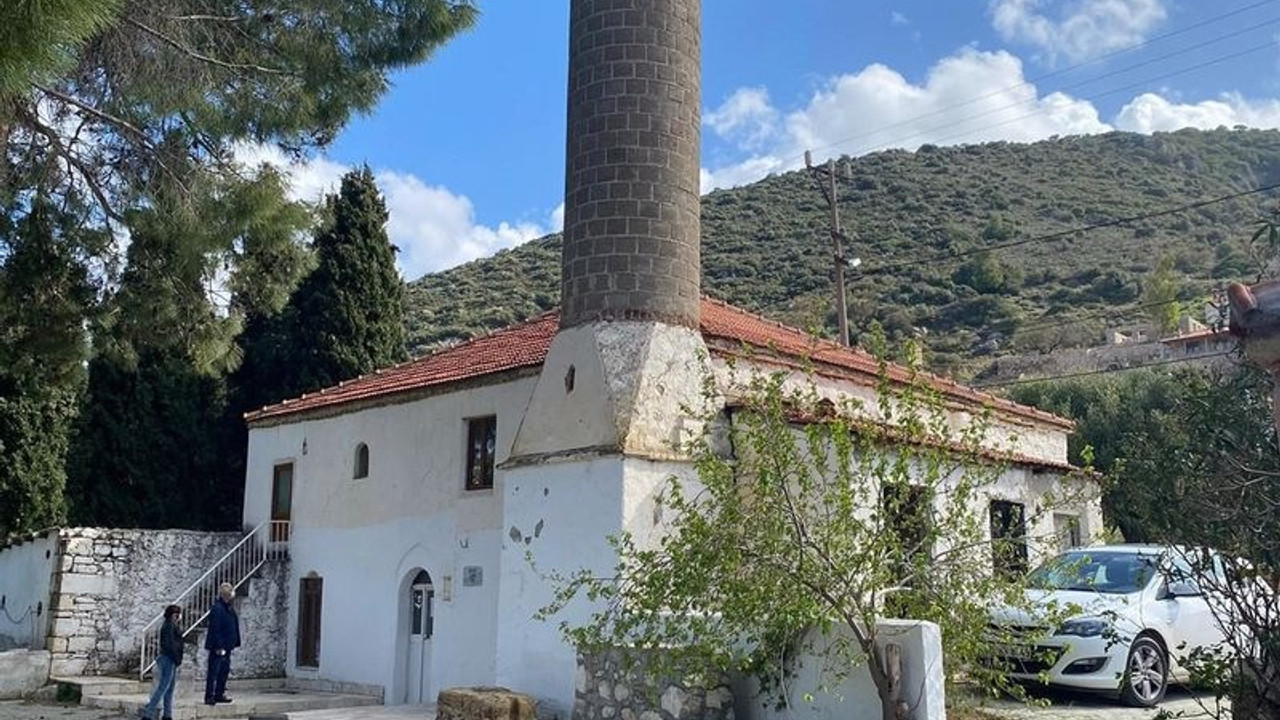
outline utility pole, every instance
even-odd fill
[[[825,168],[813,165],[810,151],[805,151],[806,165],[829,206],[831,221],[831,236],[834,266],[835,306],[838,322],[838,341],[841,345],[848,346],[850,341],[847,312],[847,301],[845,283],[845,271],[847,267],[855,267],[861,262],[847,259],[844,254],[843,242],[844,238],[841,228],[835,167],[835,160],[829,160]]]

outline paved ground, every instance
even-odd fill
[[[372,706],[322,710],[298,711],[266,716],[286,720],[435,720],[434,707],[410,707],[406,706],[392,707]],[[127,717],[117,711],[72,705],[58,705],[0,701],[0,720],[121,720]],[[226,720],[247,720],[244,718],[229,718]]]
[[[33,704],[16,701],[0,701],[0,720],[101,720],[107,718],[116,719],[122,717],[113,711],[82,707],[78,705],[55,705]]]
[[[1144,710],[1122,706],[1117,701],[1104,697],[1082,693],[1057,692],[1045,693],[1043,697],[1052,703],[1047,707],[1032,707],[1012,701],[991,703],[985,709],[1011,720],[1153,720],[1161,710],[1176,718],[1193,718],[1230,717],[1225,705],[1219,713],[1212,696],[1195,694],[1179,688],[1172,688],[1168,693],[1165,700],[1158,709]]]
[[[982,709],[1009,720],[1154,720],[1158,711],[1127,708],[1107,699],[1085,694],[1054,693],[1046,696],[1052,703],[1049,707],[1029,707],[1012,701],[991,703]],[[274,717],[278,720],[435,720],[434,707],[386,707],[367,707],[288,712]],[[75,706],[40,705],[17,702],[0,702],[0,720],[120,720],[126,716],[113,711]],[[1214,709],[1212,697],[1197,696],[1183,690],[1172,689],[1160,709],[1176,718],[1193,719],[1208,719]]]

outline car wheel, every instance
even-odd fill
[[[1152,638],[1144,636],[1136,639],[1130,648],[1121,688],[1121,700],[1126,705],[1148,708],[1153,707],[1161,701],[1166,693],[1168,682],[1168,666],[1166,653],[1160,644]]]

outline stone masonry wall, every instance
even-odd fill
[[[266,564],[258,574],[247,583],[247,593],[237,597],[234,602],[240,623],[241,647],[232,653],[231,677],[235,679],[283,677],[286,658],[286,643],[289,636],[287,626],[287,590],[289,571],[287,562],[271,561]],[[203,648],[204,630],[200,629],[190,635],[180,678],[191,679],[200,693],[206,675],[207,653]]]
[[[734,697],[726,677],[709,682],[688,678],[664,678],[646,670],[643,660],[627,664],[623,650],[614,649],[597,653],[579,653],[573,720],[735,720]]]
[[[562,280],[562,328],[600,320],[656,321],[697,328],[700,308],[700,36],[701,0],[572,0],[570,16],[568,127]]]
[[[47,647],[52,654],[52,675],[104,674],[136,671],[139,652],[138,632],[239,540],[239,533],[215,533],[169,530],[162,531],[73,528],[60,531],[59,562],[55,570],[51,602],[52,618]]]

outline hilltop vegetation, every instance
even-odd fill
[[[918,152],[892,151],[851,159],[841,207],[847,233],[855,238],[849,253],[865,261],[849,282],[851,326],[855,334],[878,320],[893,339],[923,332],[932,366],[948,372],[975,354],[1005,352],[1045,344],[1081,344],[1101,339],[1104,324],[1139,318],[1143,281],[1163,257],[1171,259],[1179,282],[1178,295],[1192,305],[1223,280],[1250,277],[1256,272],[1248,247],[1253,222],[1274,200],[1258,194],[1178,214],[990,253],[943,260],[932,258],[1196,202],[1280,181],[1280,132],[1251,130],[1185,131],[1147,136],[1125,133],[1055,139],[1032,144],[995,143],[951,148],[924,146]],[[703,201],[704,292],[797,326],[830,334],[835,325],[830,300],[831,259],[826,206],[806,172],[793,172],[767,178],[753,185],[710,193]],[[555,306],[559,298],[559,237],[549,236],[511,250],[412,282],[407,291],[410,346],[416,352],[491,330]]]

